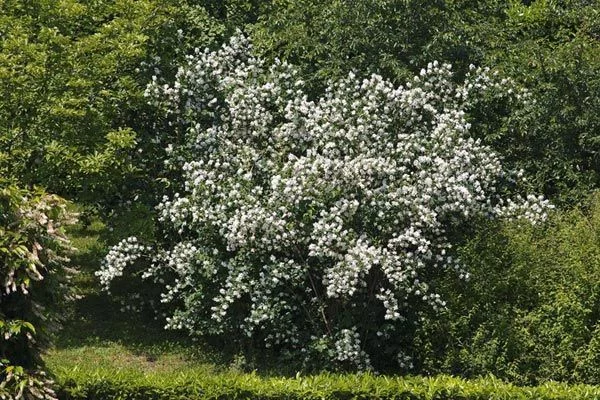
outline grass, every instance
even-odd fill
[[[71,258],[72,265],[80,272],[74,276],[73,282],[76,288],[78,298],[65,313],[63,329],[55,339],[53,348],[44,355],[44,359],[50,372],[58,376],[72,373],[79,370],[93,376],[105,371],[112,371],[115,375],[124,374],[128,376],[169,375],[194,372],[204,374],[216,371],[223,362],[219,354],[175,332],[167,331],[156,321],[147,316],[120,312],[120,305],[112,301],[109,296],[102,292],[94,272],[100,267],[100,261],[107,250],[104,239],[109,233],[105,225],[98,220],[93,220],[88,226],[80,223],[70,229],[69,234],[76,251]]]

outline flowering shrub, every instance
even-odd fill
[[[519,176],[505,172],[497,155],[470,135],[465,109],[476,104],[478,94],[492,89],[516,100],[526,100],[526,93],[500,90],[511,83],[501,81],[488,71],[473,68],[463,84],[453,83],[451,65],[431,63],[413,80],[397,88],[377,74],[361,80],[354,73],[328,86],[321,97],[309,100],[293,66],[279,60],[270,66],[252,54],[247,38],[235,36],[217,52],[196,51],[179,70],[174,85],[162,85],[156,77],[146,94],[185,127],[185,145],[169,147],[172,168],[183,170],[182,190],[164,198],[159,206],[159,220],[172,234],[166,244],[153,251],[130,237],[112,250],[98,274],[108,290],[114,278],[123,274],[129,263],[144,257],[151,260],[142,276],[164,282],[162,302],[174,305],[166,327],[187,330],[193,334],[227,334],[230,338],[247,337],[260,346],[276,348],[280,353],[339,367],[372,369],[375,354],[380,365],[394,359],[407,369],[411,364],[403,331],[416,322],[421,307],[444,308],[445,304],[432,286],[435,276],[453,270],[461,280],[469,276],[452,253],[452,239],[467,222],[484,217],[521,217],[533,222],[545,218],[548,202],[536,196],[505,198],[499,194]]]

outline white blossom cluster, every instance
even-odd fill
[[[106,291],[110,291],[111,282],[116,278],[124,275],[124,272],[127,266],[130,265],[140,258],[144,253],[150,250],[148,246],[141,244],[136,237],[130,237],[123,240],[111,248],[108,254],[106,255],[101,267],[95,274],[99,279],[102,286]]]
[[[180,302],[167,325],[197,333],[238,333],[263,340],[266,347],[281,345],[299,350],[321,335],[331,337],[333,361],[351,362],[360,368],[369,368],[368,339],[358,332],[376,332],[379,324],[403,324],[414,304],[427,304],[439,310],[446,303],[431,289],[424,272],[454,270],[465,280],[468,274],[453,256],[449,232],[477,217],[522,217],[534,222],[544,218],[549,205],[539,197],[503,199],[497,194],[508,176],[497,154],[470,135],[465,109],[474,104],[473,93],[506,85],[483,70],[473,70],[462,85],[454,83],[450,65],[433,62],[410,82],[398,87],[376,74],[361,80],[353,72],[339,82],[332,82],[319,98],[309,98],[295,68],[280,60],[271,65],[252,55],[250,42],[239,34],[217,51],[196,51],[180,69],[172,86],[155,79],[146,91],[152,102],[165,107],[186,126],[186,153],[168,151],[183,160],[184,191],[163,199],[159,207],[160,221],[180,235],[173,247],[157,257],[148,275],[167,269],[173,272],[173,281],[165,284],[162,302]],[[129,238],[111,250],[99,275],[105,287],[144,246]],[[365,320],[359,316],[369,308],[380,310],[380,320]]]
[[[332,356],[335,360],[342,363],[349,362],[357,365],[362,370],[371,370],[372,368],[368,354],[362,349],[361,344],[360,336],[355,327],[351,329],[342,329],[338,334],[333,346]]]

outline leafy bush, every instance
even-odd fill
[[[173,87],[156,82],[147,92],[186,127],[184,145],[170,148],[172,166],[183,168],[184,182],[182,190],[160,204],[160,220],[175,238],[148,260],[155,251],[131,237],[112,248],[99,275],[106,288],[131,265],[141,275],[162,283],[162,302],[175,305],[167,326],[195,334],[226,335],[230,338],[250,338],[255,346],[277,349],[289,357],[305,359],[320,366],[335,365],[345,368],[372,369],[371,357],[377,355],[378,368],[388,367],[393,359],[408,369],[410,361],[403,352],[407,330],[417,319],[416,313],[424,306],[437,309],[445,305],[431,284],[434,277],[452,270],[463,279],[469,276],[452,255],[452,243],[468,220],[485,217],[517,215],[535,221],[545,216],[546,202],[532,196],[511,200],[499,195],[512,176],[504,172],[496,154],[469,136],[463,109],[476,105],[477,93],[490,89],[502,96],[501,84],[483,70],[474,71],[463,85],[452,84],[450,66],[432,63],[404,87],[396,87],[376,74],[361,81],[353,74],[329,86],[322,97],[309,101],[293,66],[280,62],[270,66],[251,54],[246,39],[238,35],[216,52],[196,52],[179,70]]]
[[[115,378],[113,373],[106,372],[85,377],[74,371],[61,376],[62,389],[59,397],[64,400],[76,400],[147,399],[160,400],[183,399],[249,399],[258,400],[295,399],[299,400],[322,399],[335,400],[339,399],[422,400],[473,400],[477,399],[496,400],[560,400],[596,399],[600,394],[598,387],[580,385],[570,386],[554,383],[536,387],[516,387],[491,377],[470,381],[444,376],[432,378],[408,377],[376,377],[367,374],[359,375],[333,375],[323,374],[315,376],[291,378],[262,378],[255,375],[240,375],[228,374],[197,376],[169,376],[167,380],[156,377],[132,379],[125,377]]]
[[[54,328],[58,320],[54,310],[62,305],[70,292],[67,280],[68,273],[65,255],[69,249],[68,242],[62,231],[62,227],[73,222],[73,216],[66,210],[66,204],[62,199],[39,190],[26,191],[0,179],[0,280],[2,284],[0,295],[0,397],[34,399],[53,398],[53,393],[43,373],[38,370],[41,364],[40,352],[48,343],[49,334]]]
[[[600,197],[597,193],[584,208],[554,214],[545,226],[532,227],[520,224],[495,225],[483,230],[461,250],[461,258],[473,276],[468,285],[458,284],[448,280],[440,292],[448,301],[448,311],[428,320],[422,326],[414,347],[415,356],[420,359],[419,370],[430,373],[458,373],[464,376],[474,376],[491,373],[501,378],[521,384],[531,384],[551,380],[600,384],[600,360],[597,355],[600,336],[600,312],[598,300],[600,292]]]

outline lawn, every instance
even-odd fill
[[[55,340],[54,347],[45,354],[44,358],[51,372],[61,376],[75,370],[96,376],[105,372],[115,375],[123,374],[131,376],[174,374],[193,371],[204,373],[215,371],[218,364],[223,362],[217,354],[178,333],[164,330],[161,324],[146,315],[122,312],[119,305],[99,289],[100,285],[94,274],[106,250],[104,239],[110,232],[101,222],[95,220],[87,226],[80,223],[70,230],[70,236],[76,250],[70,260],[79,272],[74,278],[78,299],[73,302],[65,313],[64,325]]]

